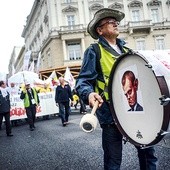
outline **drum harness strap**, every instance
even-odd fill
[[[93,43],[95,44],[90,44],[92,45],[97,57],[97,69],[103,73],[103,79],[105,80],[101,80],[97,79],[95,88],[95,92],[96,92],[102,96],[103,96],[106,101],[109,101],[108,88],[109,78],[112,67],[116,60],[119,56],[113,49],[109,48],[107,48],[107,49],[100,44],[98,43]],[[125,51],[127,51],[126,47],[122,49]]]

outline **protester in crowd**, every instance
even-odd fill
[[[38,92],[40,93],[44,93],[51,92],[52,91],[50,87],[49,88],[50,85],[45,83],[43,86],[43,88],[40,88]],[[46,115],[44,116],[43,117],[44,120],[49,120],[49,115]]]
[[[84,54],[83,64],[76,82],[76,89],[79,95],[87,105],[88,103],[92,108],[97,100],[99,102],[99,106],[96,112],[100,125],[102,129],[102,145],[104,152],[104,170],[119,170],[121,165],[122,157],[122,136],[114,122],[110,109],[109,105],[108,90],[108,85],[110,73],[112,68],[115,61],[121,54],[126,53],[129,49],[124,46],[125,42],[117,38],[119,34],[118,28],[119,22],[123,19],[125,15],[121,11],[114,10],[107,8],[103,8],[94,14],[94,18],[90,22],[87,29],[92,38],[99,39],[98,43],[94,44],[87,48]],[[157,159],[154,154],[155,151],[153,147],[149,147],[144,149],[137,147],[138,154],[140,166],[140,170],[156,170],[156,165]]]
[[[79,98],[75,89],[74,88],[72,92],[73,98],[73,105],[75,108],[76,110],[77,108],[77,106],[79,102]]]
[[[39,93],[43,93],[50,92],[52,91],[50,87],[50,85],[45,83],[42,88],[39,89]]]
[[[10,95],[8,91],[6,89],[6,83],[4,81],[0,81],[0,128],[2,125],[3,116],[5,118],[6,132],[7,136],[10,137],[14,135],[11,132],[10,116]]]
[[[72,102],[73,100],[73,99],[70,86],[65,81],[63,77],[60,77],[59,80],[60,85],[57,86],[55,94],[55,101],[58,106],[59,106],[59,113],[61,120],[63,126],[66,126],[68,124],[68,120],[70,112],[70,98]]]
[[[53,78],[52,82],[52,86],[51,87],[52,91],[55,91],[57,87],[59,84],[58,80],[54,80]]]
[[[12,84],[11,82],[9,87],[7,87],[7,91],[9,92],[10,96],[17,95],[18,95],[19,89],[20,88],[16,87],[15,83],[12,82]]]
[[[27,82],[25,83],[25,87],[21,93],[20,98],[24,100],[24,106],[26,110],[26,113],[29,126],[31,131],[33,131],[35,129],[35,125],[33,124],[35,124],[36,112],[36,108],[39,104],[39,98],[37,92],[35,88],[31,88],[30,84],[31,83]]]
[[[82,114],[86,114],[87,113],[86,108],[86,106],[82,99],[78,96],[76,89],[73,89],[73,96],[74,106],[76,110],[77,108],[78,103],[80,103],[80,113]]]

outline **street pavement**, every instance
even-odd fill
[[[0,170],[103,170],[103,153],[101,145],[101,129],[98,125],[95,131],[91,133],[86,133],[81,130],[79,126],[80,121],[83,115],[81,115],[78,111],[74,110],[70,116],[69,124],[65,127],[62,126],[60,118],[57,116],[50,116],[50,120],[44,120],[41,118],[37,119],[35,124],[36,128],[34,131],[30,131],[26,122],[21,123],[20,126],[13,127],[12,131],[14,135],[13,137],[7,137],[5,133],[5,129],[4,124],[0,133]],[[137,155],[135,147],[131,143],[126,143],[123,147],[123,158],[122,163],[121,170],[139,170],[139,167]],[[170,141],[168,138],[166,144],[162,141],[157,145],[155,146],[157,158],[159,159],[158,170],[170,170]]]

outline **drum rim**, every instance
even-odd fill
[[[112,115],[113,118],[116,125],[120,132],[125,138],[127,141],[135,145],[135,146],[144,147],[151,146],[156,144],[162,140],[162,138],[166,135],[161,135],[159,134],[151,143],[147,144],[142,144],[137,142],[128,136],[128,135],[122,127],[118,120],[112,99],[112,87],[113,77],[117,67],[119,63],[122,59],[128,55],[133,55],[131,56],[137,55],[141,57],[145,62],[149,63],[147,59],[142,55],[137,52],[130,51],[126,53],[121,55],[115,62],[111,70],[110,76],[109,79],[108,87],[108,91],[110,91],[109,95],[110,103],[110,108]],[[156,76],[154,72],[155,71],[152,71],[155,76],[157,82],[161,93],[161,95],[170,96],[170,90],[169,92],[168,86],[164,77],[165,76]],[[170,103],[165,106],[163,106],[163,120],[161,128],[161,130],[165,131],[168,129],[170,118],[170,114],[168,114],[170,111]]]

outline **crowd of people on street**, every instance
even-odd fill
[[[77,108],[78,110],[77,105],[82,102],[80,102],[80,97],[79,99],[78,95],[76,100],[73,100],[73,96],[78,94],[75,94],[75,89],[71,90],[71,88],[68,82],[62,77],[60,77],[56,82],[53,78],[51,84],[44,83],[44,84],[32,86],[28,79],[26,80],[24,84],[20,85],[19,87],[14,84],[16,83],[10,83],[8,87],[5,81],[0,81],[0,129],[2,129],[3,116],[4,118],[4,122],[6,126],[6,132],[7,136],[14,136],[11,132],[11,127],[20,125],[21,119],[11,120],[10,119],[10,108],[11,110],[10,97],[12,97],[18,95],[21,100],[23,100],[24,107],[26,112],[26,116],[27,118],[25,119],[29,126],[30,131],[34,131],[35,129],[36,113],[37,108],[41,103],[40,99],[39,98],[39,93],[43,93],[54,92],[54,99],[56,103],[56,104],[59,108],[59,114],[58,114],[61,119],[62,125],[65,126],[69,123],[68,122],[69,116],[71,112],[71,106],[74,106],[76,110]],[[86,114],[86,107],[84,103],[80,104],[80,113]],[[49,115],[45,115],[43,116],[42,116],[44,120],[49,119]],[[82,109],[82,104],[83,106],[83,112]]]

